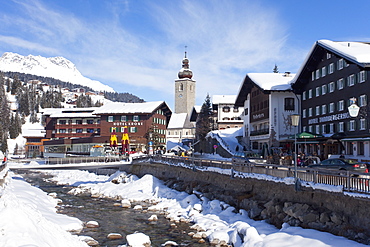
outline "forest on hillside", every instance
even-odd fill
[[[57,85],[61,87],[62,88],[68,88],[71,90],[78,88],[82,88],[87,92],[91,91],[92,92],[96,91],[91,88],[84,86],[67,82],[62,81],[57,79],[29,74],[22,73],[18,72],[3,72],[4,77],[13,78],[17,77],[20,81],[27,82],[30,80],[38,80],[49,85]],[[104,92],[104,97],[107,99],[115,102],[138,103],[144,102],[144,100],[135,95],[132,94],[127,92],[123,93],[111,92]]]

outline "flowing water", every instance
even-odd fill
[[[88,196],[78,196],[67,193],[74,187],[66,186],[60,186],[50,182],[45,181],[46,178],[51,176],[41,173],[27,171],[27,173],[18,173],[24,177],[26,181],[48,193],[55,192],[58,198],[62,200],[58,212],[64,214],[75,217],[84,222],[92,221],[96,221],[100,224],[98,228],[84,228],[79,235],[90,236],[99,242],[99,246],[116,246],[126,244],[125,236],[137,232],[141,232],[150,237],[151,242],[153,247],[161,246],[167,241],[175,241],[179,246],[200,247],[209,246],[209,243],[198,243],[198,240],[193,239],[187,234],[192,231],[190,228],[191,224],[185,223],[176,223],[176,227],[171,226],[171,222],[158,212],[148,212],[144,209],[151,205],[141,203],[144,210],[141,211],[135,210],[132,208],[128,209],[120,207],[114,205],[117,201],[109,199],[95,198]],[[116,240],[109,240],[106,236],[110,233],[120,233],[124,238]],[[158,221],[148,221],[148,218],[155,213],[158,217]]]

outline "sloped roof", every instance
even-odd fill
[[[130,103],[114,102],[108,103],[102,106],[96,110],[95,109],[94,114],[98,115],[107,114],[118,114],[139,113],[151,113],[161,106],[163,104],[167,104],[163,101],[152,101],[154,102],[134,103]]]
[[[311,59],[314,54],[320,47],[333,53],[337,55],[362,67],[370,67],[370,43],[362,42],[339,42],[327,40],[317,40],[311,48],[304,61],[298,71],[294,79],[292,80],[292,84],[295,84],[302,75],[302,73],[308,65],[310,63],[316,62]]]
[[[318,40],[317,44],[337,54],[339,54],[351,61],[356,62],[359,64],[363,64],[364,66],[368,64],[370,64],[370,43],[360,42],[338,42],[327,40]]]
[[[235,101],[235,106],[243,106],[245,100],[247,96],[250,92],[254,85],[258,86],[261,90],[268,91],[286,91],[291,90],[291,82],[296,74],[286,73],[248,73],[240,86],[238,94]]]
[[[290,81],[294,78],[295,74],[291,74],[287,75],[286,73],[248,73],[247,76],[258,86],[263,90],[290,90],[291,88]]]
[[[176,129],[187,128],[191,128],[192,126],[189,120],[188,115],[187,113],[173,113],[169,122],[167,129]]]
[[[213,95],[212,98],[212,104],[233,104],[235,103],[236,95]]]

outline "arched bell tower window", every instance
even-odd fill
[[[179,87],[179,91],[183,91],[184,89],[184,87],[182,83],[180,83]]]

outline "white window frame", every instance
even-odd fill
[[[302,100],[306,100],[306,93],[308,92],[304,91],[302,94]]]
[[[367,97],[366,95],[361,95],[359,98],[359,105],[360,107],[368,105],[367,104],[367,99],[366,101]]]
[[[334,73],[334,63],[330,63],[332,64],[329,64],[329,69],[328,73],[330,74]]]
[[[326,76],[326,67],[322,67],[321,72],[322,70],[321,76],[324,77]]]
[[[312,89],[309,89],[308,94],[308,98],[311,99],[312,97]]]
[[[329,93],[330,93],[334,92],[335,88],[335,86],[334,82],[330,82],[329,85]]]
[[[329,113],[333,113],[335,110],[335,105],[333,102],[329,104]]]
[[[315,79],[315,71],[312,71],[312,73],[311,80],[314,81]]]
[[[114,116],[108,116],[108,118],[107,122],[114,122]]]
[[[360,130],[365,130],[366,128],[366,119],[362,118],[361,120],[360,118]]]
[[[340,100],[338,103],[338,111],[343,111],[344,109],[344,100]]]
[[[317,69],[315,73],[315,78],[316,80],[320,78],[320,69]]]
[[[133,117],[133,121],[136,122],[140,121],[139,120],[139,116],[138,115],[134,115]]]
[[[316,87],[315,92],[315,96],[318,97],[320,96],[320,87]]]
[[[311,106],[308,110],[308,117],[312,117],[312,109]]]
[[[315,128],[315,132],[316,134],[320,134],[320,125],[316,125]]]
[[[320,106],[316,106],[315,111],[315,115],[318,116],[320,115],[320,109],[321,107]]]
[[[321,127],[321,132],[322,134],[326,134],[326,124],[323,124]]]
[[[307,115],[306,109],[303,109],[302,112],[302,118],[306,118],[306,113]]]
[[[331,57],[331,53],[327,53],[326,55],[327,59],[330,59]]]
[[[344,132],[344,122],[339,122],[338,125],[338,132]]]
[[[311,132],[312,134],[313,130],[313,126],[311,124],[309,127],[309,132]]]
[[[354,74],[350,74],[352,75],[348,76],[348,86],[352,86],[355,85],[355,75]]]
[[[334,133],[334,123],[330,123],[329,125],[329,129],[330,133]]]
[[[349,131],[355,131],[355,120],[350,120],[349,123]]]
[[[339,59],[338,62],[338,67],[337,65],[338,68],[336,69],[341,70],[344,68],[344,60],[343,59]]]
[[[127,122],[127,116],[126,115],[122,115],[121,118],[121,122]]]
[[[360,71],[359,74],[359,81],[360,83],[365,82],[366,78],[365,77],[366,73],[365,75],[365,71]]]
[[[325,104],[321,106],[321,114],[324,115],[326,114],[326,104]]]
[[[339,91],[340,90],[344,88],[344,80],[345,79],[341,78],[337,81],[337,86]]]
[[[325,84],[321,86],[321,94],[324,95],[327,93],[327,85]]]

